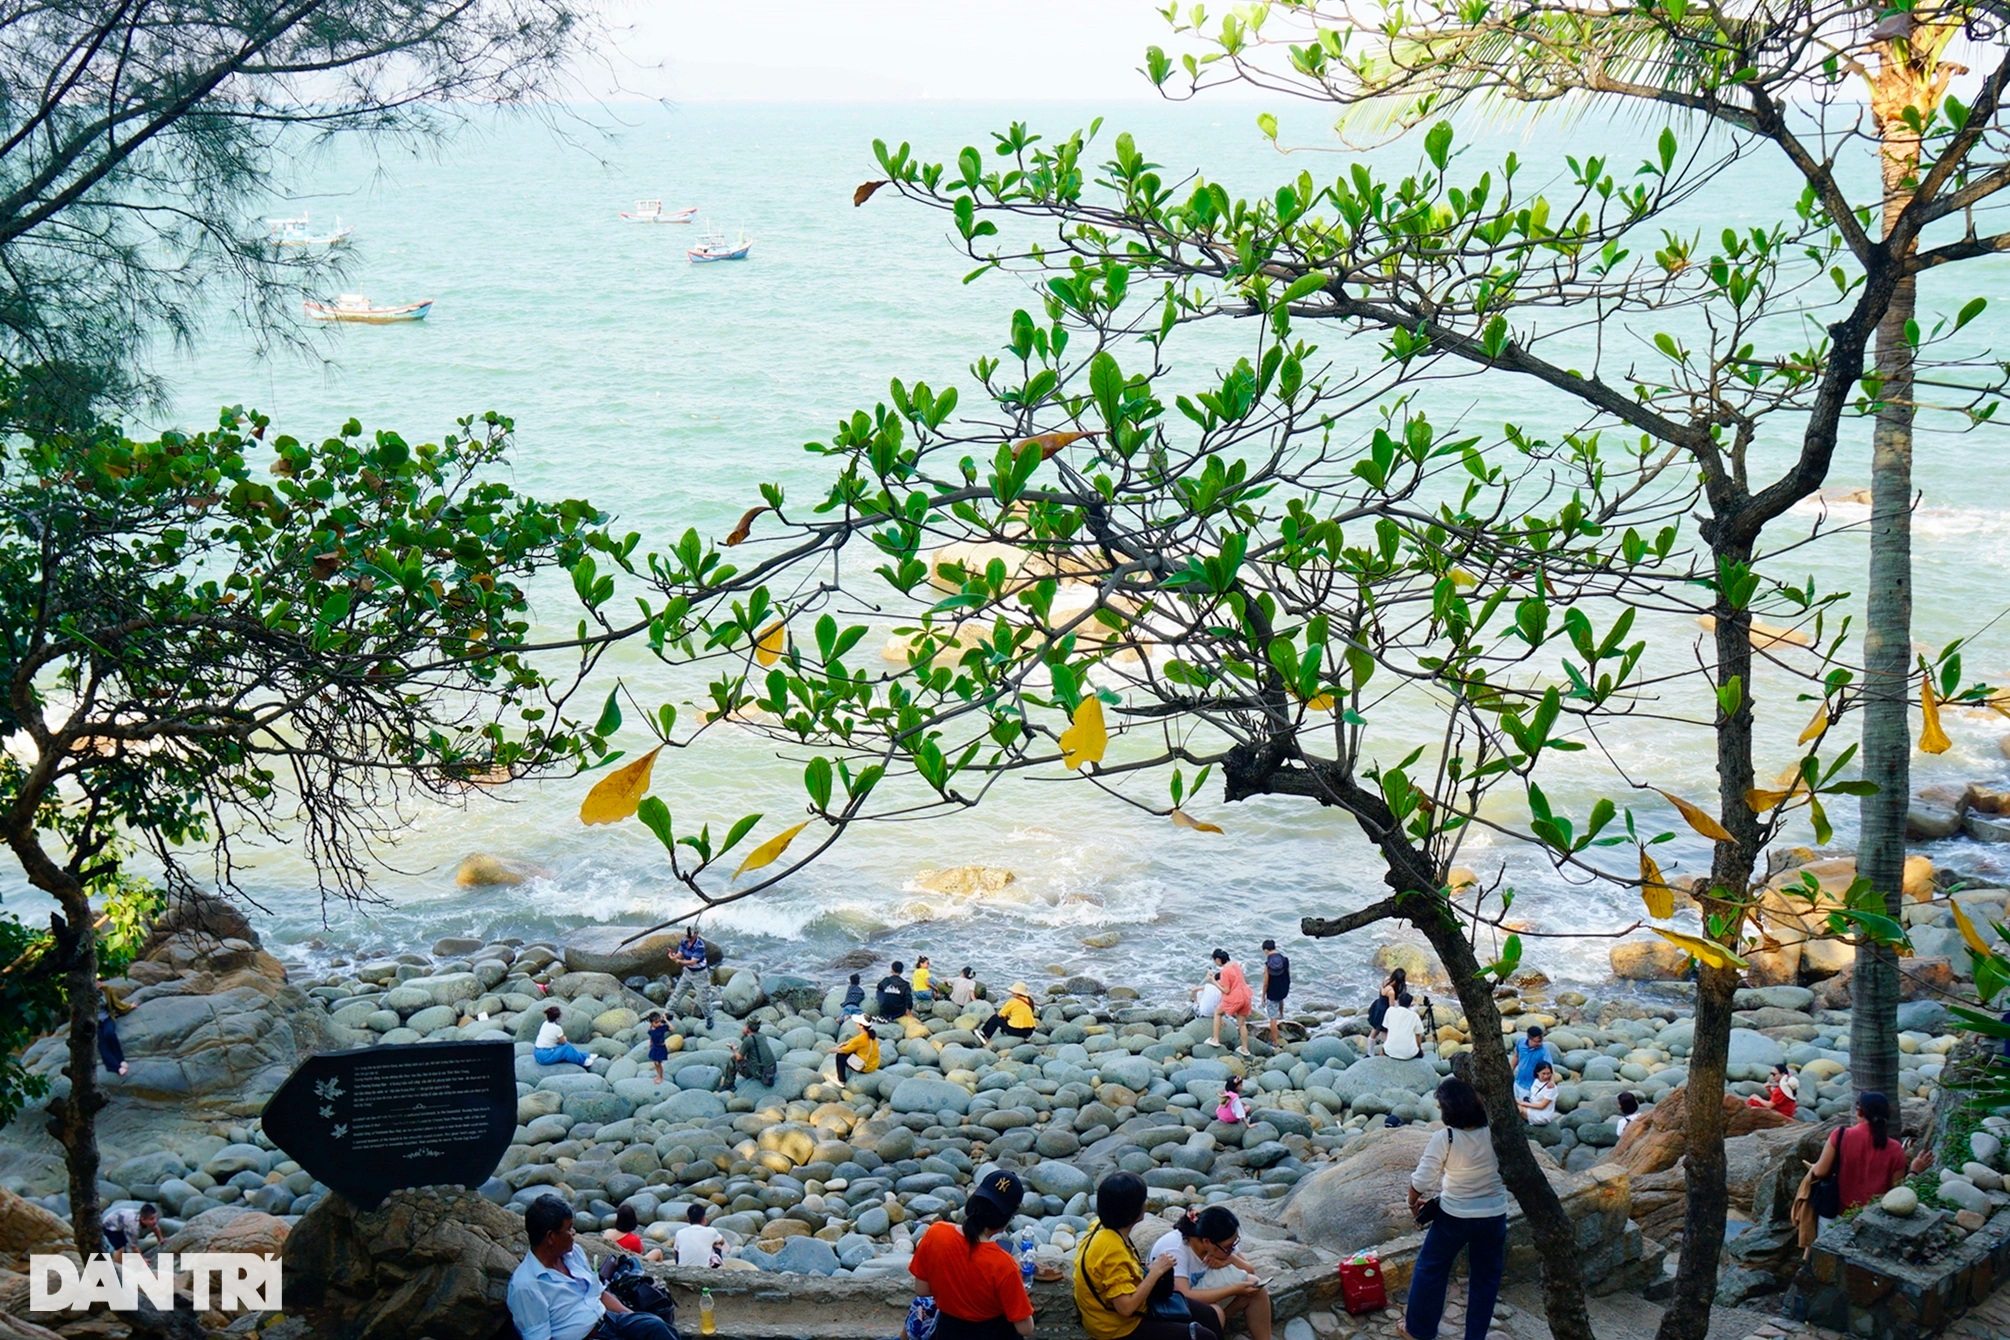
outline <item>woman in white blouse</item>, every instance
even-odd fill
[[[1484,1107],[1474,1087],[1455,1075],[1442,1082],[1435,1093],[1446,1126],[1430,1139],[1410,1182],[1409,1203],[1413,1214],[1430,1201],[1436,1209],[1415,1265],[1404,1319],[1398,1323],[1397,1334],[1409,1340],[1437,1340],[1452,1267],[1461,1249],[1468,1253],[1469,1293],[1463,1340],[1486,1340],[1503,1275],[1509,1198],[1500,1174]]]
[[[1543,1125],[1555,1122],[1562,1116],[1558,1104],[1559,1091],[1552,1065],[1546,1061],[1537,1066],[1529,1098],[1517,1101],[1529,1125]]]

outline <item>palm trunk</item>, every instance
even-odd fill
[[[1865,668],[1861,757],[1864,778],[1878,788],[1860,801],[1861,829],[1856,873],[1883,897],[1889,915],[1901,915],[1905,819],[1909,802],[1911,626],[1910,528],[1914,353],[1905,332],[1916,311],[1916,281],[1909,273],[1900,279],[1876,332],[1874,357],[1881,387],[1872,440],[1872,514],[1864,648]],[[1851,1070],[1854,1089],[1895,1096],[1899,1080],[1896,1017],[1900,976],[1892,947],[1864,941],[1857,946],[1851,990]],[[1887,235],[1904,207],[1919,161],[1919,143],[1900,122],[1884,118],[1881,159]],[[1880,80],[1907,81],[1905,67],[1887,57]]]
[[[1687,1086],[1684,1164],[1686,1193],[1684,1239],[1673,1295],[1656,1334],[1659,1340],[1691,1340],[1708,1332],[1728,1211],[1723,1109],[1733,997],[1740,981],[1737,969],[1704,966],[1700,972]],[[1750,612],[1733,608],[1720,597],[1715,610],[1716,683],[1723,684],[1735,677],[1745,687],[1737,712],[1726,715],[1719,709],[1716,735],[1721,821],[1734,840],[1714,844],[1710,892],[1700,900],[1706,923],[1714,915],[1733,928],[1740,924],[1741,902],[1749,890],[1760,839],[1758,820],[1742,799],[1753,782]],[[1749,561],[1749,552],[1718,552],[1720,558]]]

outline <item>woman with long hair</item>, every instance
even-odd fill
[[[1019,1178],[1009,1170],[992,1169],[976,1182],[965,1205],[961,1229],[941,1220],[930,1226],[916,1246],[909,1271],[934,1298],[938,1311],[935,1340],[1017,1340],[1034,1335],[1033,1309],[1019,1267],[1007,1250],[995,1241],[1017,1212],[1025,1192]]]
[[[1183,1298],[1175,1308],[1171,1276],[1175,1263],[1172,1253],[1156,1254],[1147,1268],[1127,1234],[1143,1218],[1147,1195],[1146,1184],[1137,1175],[1120,1171],[1105,1178],[1096,1191],[1096,1217],[1083,1236],[1074,1263],[1074,1292],[1083,1327],[1092,1340],[1219,1340],[1212,1313],[1196,1318]]]
[[[1214,1020],[1212,1043],[1219,1045],[1223,1017],[1235,1019],[1240,1029],[1239,1055],[1250,1056],[1248,1021],[1253,1008],[1253,996],[1243,970],[1224,949],[1216,949],[1212,954],[1215,978],[1222,992],[1222,999]]]
[[[1383,1026],[1387,1011],[1393,1004],[1396,997],[1407,990],[1407,974],[1405,969],[1399,967],[1392,970],[1379,989],[1376,999],[1369,1007],[1368,1016],[1369,1030],[1368,1055],[1375,1055],[1386,1039],[1386,1031]]]
[[[1212,1316],[1214,1328],[1225,1335],[1229,1318],[1244,1316],[1251,1340],[1272,1340],[1272,1304],[1266,1283],[1258,1279],[1255,1267],[1237,1253],[1240,1225],[1233,1211],[1215,1204],[1197,1211],[1189,1210],[1153,1244],[1148,1255],[1153,1259],[1170,1254],[1175,1261],[1172,1271],[1175,1291],[1187,1300],[1192,1316],[1205,1322]],[[1232,1268],[1243,1272],[1245,1278],[1228,1282],[1216,1277],[1219,1272]]]
[[[1841,1208],[1846,1211],[1881,1197],[1906,1176],[1907,1158],[1902,1144],[1890,1129],[1893,1109],[1885,1094],[1867,1090],[1858,1097],[1854,1123],[1831,1136],[1809,1174],[1816,1182],[1828,1175],[1840,1163]]]
[[[1469,1293],[1463,1340],[1486,1340],[1504,1269],[1509,1199],[1499,1169],[1483,1103],[1471,1084],[1455,1075],[1443,1081],[1435,1093],[1445,1125],[1431,1137],[1411,1179],[1407,1200],[1414,1215],[1429,1201],[1436,1206],[1414,1268],[1404,1319],[1398,1323],[1397,1334],[1405,1340],[1437,1340],[1453,1265],[1460,1251],[1468,1253]]]

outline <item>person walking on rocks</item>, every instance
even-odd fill
[[[601,1285],[576,1239],[572,1206],[557,1195],[541,1195],[525,1211],[525,1228],[530,1250],[510,1278],[506,1295],[508,1311],[522,1340],[658,1340],[675,1340],[676,1333],[661,1318],[631,1311]]]
[[[561,1022],[562,1012],[558,1005],[550,1005],[544,1011],[545,1021],[539,1028],[533,1050],[533,1059],[540,1065],[577,1064],[590,1069],[598,1058],[569,1042]]]
[[[1016,1340],[1034,1335],[1033,1309],[1018,1262],[995,1239],[1017,1213],[1025,1193],[1019,1177],[1009,1170],[993,1169],[971,1189],[960,1229],[941,1219],[930,1226],[915,1246],[909,1273],[934,1299],[938,1312],[932,1340]]]
[[[1252,994],[1242,968],[1222,949],[1216,949],[1212,955],[1215,979],[1222,993],[1222,999],[1214,1021],[1212,1044],[1219,1045],[1223,1017],[1235,1018],[1240,1030],[1240,1041],[1237,1052],[1245,1057],[1250,1055],[1248,1022],[1253,1006]]]
[[[1128,1233],[1143,1218],[1148,1188],[1138,1175],[1119,1171],[1106,1177],[1096,1188],[1096,1219],[1090,1224],[1078,1248],[1074,1268],[1074,1296],[1084,1329],[1092,1340],[1220,1340],[1211,1310],[1205,1318],[1194,1317],[1182,1304],[1179,1318],[1168,1314],[1173,1290],[1164,1288],[1164,1302],[1160,1302],[1161,1284],[1176,1268],[1173,1253],[1156,1254],[1148,1267],[1139,1257]]]
[[[1384,1052],[1388,1057],[1401,1060],[1417,1059],[1421,1054],[1421,1041],[1424,1031],[1423,1021],[1412,1007],[1413,998],[1406,990],[1397,995],[1383,1016]]]
[[[1173,1275],[1175,1291],[1187,1300],[1193,1315],[1206,1322],[1212,1312],[1214,1329],[1226,1336],[1228,1319],[1238,1316],[1244,1317],[1251,1340],[1272,1340],[1272,1302],[1266,1285],[1258,1279],[1255,1267],[1237,1253],[1240,1224],[1235,1214],[1224,1206],[1212,1205],[1198,1211],[1189,1210],[1153,1244],[1148,1254],[1154,1259],[1169,1253],[1174,1257]],[[1232,1268],[1245,1272],[1245,1278],[1228,1284],[1213,1279],[1214,1273]]]
[[[974,977],[974,969],[967,964],[951,983],[949,995],[953,1004],[966,1009],[976,1002],[978,985]]]
[[[157,1206],[149,1202],[135,1206],[129,1205],[109,1210],[102,1216],[101,1227],[107,1250],[115,1261],[123,1260],[129,1253],[136,1258],[144,1258],[139,1243],[148,1236],[159,1238],[158,1227],[159,1212]]]
[[[117,1018],[130,1012],[135,1007],[125,1002],[111,986],[101,981],[99,987],[103,1003],[98,1022],[97,1039],[99,1052],[104,1066],[108,1072],[121,1076],[127,1075],[129,1071],[117,1025]]]
[[[694,924],[688,926],[684,937],[671,952],[672,963],[680,970],[677,985],[666,1003],[666,1008],[674,1012],[679,1002],[688,995],[692,1000],[696,1013],[703,1017],[706,1027],[711,1027],[713,1020],[711,997],[710,951]]]
[[[1433,1134],[1411,1178],[1407,1201],[1413,1214],[1428,1221],[1428,1231],[1415,1263],[1403,1320],[1398,1323],[1397,1335],[1405,1340],[1437,1340],[1454,1262],[1462,1250],[1467,1253],[1469,1276],[1464,1340],[1487,1340],[1504,1269],[1509,1197],[1499,1170],[1483,1103],[1471,1084],[1455,1076],[1442,1081],[1435,1093],[1445,1126]],[[1429,1205],[1435,1212],[1419,1213]]]
[[[661,1012],[651,1012],[648,1018],[648,1059],[654,1068],[655,1082],[659,1086],[664,1083],[665,1076],[663,1067],[669,1056],[667,1042],[670,1029],[669,1023]]]
[[[982,1039],[988,1046],[999,1031],[1022,1040],[1030,1037],[1035,1030],[1038,1020],[1034,1001],[1027,984],[1022,981],[1013,983],[1006,998],[990,1018],[984,1021],[979,1030]]]
[[[914,1001],[913,991],[905,974],[904,964],[897,960],[892,962],[890,972],[876,984],[877,1018],[885,1022],[899,1021],[912,1013]]]
[[[1553,1064],[1561,1060],[1553,1047],[1545,1041],[1544,1031],[1541,1026],[1532,1024],[1528,1027],[1525,1037],[1515,1042],[1515,1073],[1514,1077],[1515,1095],[1518,1100],[1527,1100],[1535,1080],[1537,1066],[1545,1062]]]
[[[1387,1012],[1394,1003],[1397,996],[1406,990],[1407,980],[1406,969],[1394,968],[1379,989],[1376,1000],[1370,1005],[1368,1013],[1369,1032],[1368,1055],[1373,1056],[1381,1049],[1386,1040],[1384,1024]]]
[[[837,1079],[840,1086],[846,1086],[852,1069],[862,1074],[871,1074],[879,1068],[881,1057],[879,1042],[873,1028],[873,1021],[862,1016],[857,1021],[860,1031],[855,1036],[839,1045],[834,1051]]]
[[[1274,1050],[1281,1045],[1280,1034],[1285,1002],[1290,992],[1290,963],[1288,957],[1280,952],[1274,939],[1264,939],[1263,944],[1264,957],[1261,984],[1261,990],[1270,1043]]]

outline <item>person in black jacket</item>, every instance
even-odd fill
[[[894,960],[888,975],[880,980],[876,985],[878,1019],[889,1022],[900,1019],[912,1013],[913,999],[912,989],[904,971],[904,963]]]

